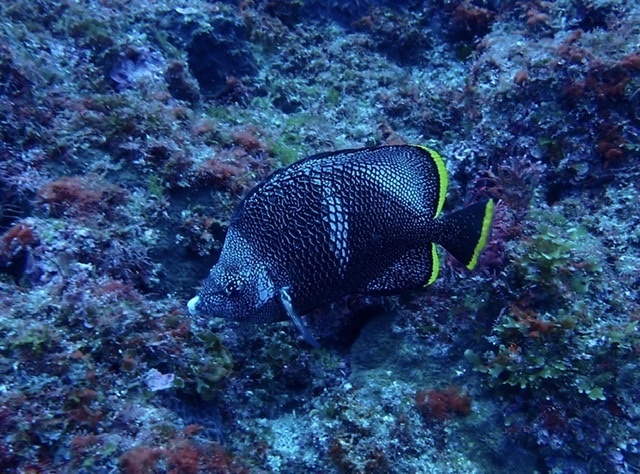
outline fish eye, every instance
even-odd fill
[[[237,296],[241,291],[245,283],[240,280],[229,280],[224,286],[222,290],[223,294],[228,297]]]

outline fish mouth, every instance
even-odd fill
[[[200,296],[196,296],[194,297],[188,301],[187,305],[188,311],[190,315],[194,316],[198,314],[197,308],[196,307],[200,300]]]

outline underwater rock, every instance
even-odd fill
[[[232,33],[228,36],[211,32],[200,32],[194,35],[187,48],[188,60],[190,71],[197,81],[203,94],[207,96],[216,97],[222,95],[228,88],[228,78],[235,77],[236,78],[255,75],[257,71],[255,60],[244,38],[244,32],[234,28]]]

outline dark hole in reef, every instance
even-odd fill
[[[385,311],[384,301],[382,297],[356,295],[350,295],[345,298],[316,310],[309,315],[309,325],[312,332],[318,339],[322,346],[343,350],[348,350],[359,337],[363,327]]]
[[[562,183],[551,183],[547,188],[545,195],[545,200],[548,205],[552,205],[560,200],[564,193],[564,189]]]
[[[16,190],[7,185],[0,179],[0,234],[5,232],[19,219],[29,215],[31,211],[31,207],[28,200],[19,196]]]
[[[33,266],[33,257],[27,248],[27,241],[22,242],[22,246],[15,247],[11,245],[15,237],[7,234],[18,221],[31,213],[31,205],[28,199],[5,179],[0,179],[0,273],[11,276],[18,285],[27,287],[30,278],[37,278]],[[30,230],[27,231],[31,236],[25,239],[31,240],[32,235]]]
[[[597,7],[588,2],[580,1],[582,2],[578,2],[577,8],[576,17],[581,19],[578,24],[578,27],[583,30],[589,32],[596,29],[608,30],[609,25],[608,22],[608,17],[611,12],[610,7]]]
[[[224,38],[220,38],[210,33],[199,33],[194,36],[187,49],[189,69],[197,81],[203,94],[212,97],[216,97],[225,92],[227,88],[227,77],[243,77],[255,75],[257,70],[254,58],[247,45],[243,40]]]
[[[25,273],[29,256],[27,251],[24,248],[19,251],[10,257],[12,258],[5,259],[4,256],[0,256],[0,273],[8,275],[17,283],[19,283]]]
[[[198,396],[181,393],[177,395],[168,394],[163,400],[163,404],[169,409],[175,412],[182,420],[185,426],[194,424],[202,426],[202,430],[198,436],[209,439],[223,445],[224,439],[221,414],[213,401],[204,401]]]

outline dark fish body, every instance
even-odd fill
[[[275,321],[302,314],[347,294],[391,294],[429,284],[436,279],[439,267],[436,242],[469,268],[473,268],[487,239],[493,212],[493,201],[485,201],[446,216],[440,216],[447,188],[447,173],[443,161],[435,151],[419,146],[390,146],[333,152],[312,156],[277,171],[248,194],[233,215],[218,263],[213,267],[199,294],[188,303],[191,312],[248,321]]]

